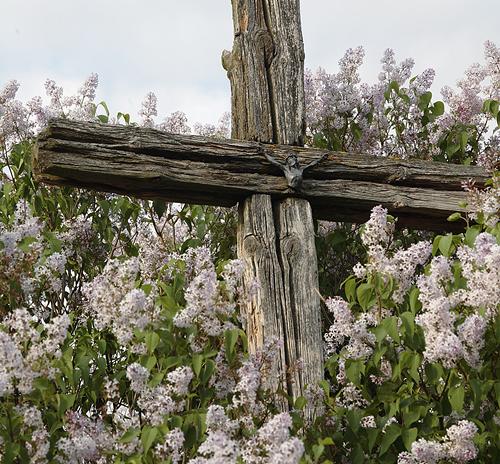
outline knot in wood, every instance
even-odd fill
[[[405,201],[401,200],[396,200],[398,201],[394,201],[392,205],[394,209],[399,209],[403,208],[408,207],[408,205]]]
[[[260,248],[261,248],[261,245],[258,239],[253,235],[248,235],[244,237],[243,242],[243,246],[246,254],[251,255],[255,255],[256,251]]]
[[[390,175],[387,179],[388,183],[392,183],[404,180],[408,177],[408,169],[403,166],[399,166],[394,173]]]
[[[223,49],[221,57],[222,66],[226,71],[230,71],[230,70],[233,66],[232,52]]]
[[[290,236],[281,237],[281,244],[283,252],[289,260],[297,259],[302,255],[302,251],[303,245],[299,237],[292,235],[288,235]]]
[[[273,40],[272,35],[268,30],[262,29],[255,32],[255,43],[257,44],[257,48],[263,52],[264,60],[266,66],[270,65],[276,55],[275,45]]]

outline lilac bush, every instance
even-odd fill
[[[318,233],[328,238],[319,248],[321,266],[350,268],[341,291],[324,299],[330,322],[325,330],[326,379],[318,385],[309,385],[305,397],[298,398],[286,413],[278,406],[289,400],[285,392],[267,390],[265,377],[280,340],[270,340],[263,351],[249,355],[240,304],[248,297],[241,286],[242,263],[234,257],[234,213],[222,209],[144,201],[76,189],[43,187],[34,181],[31,166],[31,140],[50,118],[63,117],[107,123],[133,124],[129,113],[111,114],[105,102],[95,102],[98,77],[93,73],[74,96],[67,96],[54,81],[46,81],[47,100],[37,97],[24,103],[15,98],[20,84],[12,80],[0,92],[0,458],[5,463],[286,463],[437,463],[494,462],[498,460],[500,415],[498,368],[500,281],[499,177],[495,172],[487,188],[467,183],[469,213],[449,218],[464,221],[464,233],[443,235],[396,232],[396,221],[378,206],[364,226],[321,224]],[[385,51],[377,84],[362,84],[358,72],[365,54],[361,47],[347,52],[335,75],[321,71],[306,74],[309,143],[324,147],[389,156],[481,164],[493,170],[498,162],[499,49],[487,41],[484,65],[471,66],[456,90],[443,89],[443,102],[431,102],[432,69],[412,78],[413,60],[398,63],[392,50]],[[220,138],[229,137],[229,117],[225,114],[217,124],[190,124],[182,111],[158,120],[156,95],[149,93],[139,111],[140,125],[161,130]],[[323,272],[322,293],[339,288],[326,282]],[[307,402],[315,413],[302,413]]]
[[[435,73],[434,69],[428,69],[411,78],[414,62],[411,58],[397,63],[393,49],[386,50],[381,61],[382,70],[375,84],[360,83],[359,69],[363,62],[364,52],[363,47],[348,50],[339,63],[339,73],[331,74],[320,68],[316,72],[306,71],[305,82],[308,131],[311,143],[334,150],[367,153],[382,156],[392,156],[404,159],[414,157],[459,162],[478,162],[490,168],[499,162],[499,137],[494,129],[498,112],[500,72],[500,50],[489,40],[485,45],[485,65],[474,64],[467,70],[464,78],[459,81],[457,90],[446,87],[442,89],[443,101],[431,103],[432,94],[429,90],[433,82]]]

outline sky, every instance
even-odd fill
[[[129,112],[135,117],[147,92],[152,91],[158,96],[159,120],[176,110],[183,110],[192,122],[215,123],[222,114],[230,109],[230,93],[229,82],[220,63],[221,51],[232,47],[232,25],[230,0],[0,0],[0,89],[9,79],[17,79],[21,84],[19,95],[22,99],[44,94],[44,79],[51,78],[64,87],[66,94],[73,94],[90,73],[98,72],[100,83],[96,99],[106,101],[112,113]],[[437,71],[433,91],[436,96],[443,85],[453,86],[470,64],[483,61],[483,42],[488,39],[500,45],[500,0],[301,0],[301,9],[307,68],[315,69],[320,66],[331,72],[338,71],[338,61],[347,48],[362,45],[366,51],[365,62],[361,70],[362,81],[374,83],[380,70],[380,59],[386,48],[394,48],[398,61],[411,56],[415,61],[415,74],[431,66]]]

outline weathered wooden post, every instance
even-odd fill
[[[243,311],[246,316],[250,350],[254,351],[263,348],[266,341],[276,338],[284,342],[267,381],[267,385],[273,388],[281,386],[294,399],[303,394],[306,385],[320,380],[323,376],[322,335],[318,286],[317,262],[311,206],[307,200],[296,198],[273,201],[269,195],[257,194],[246,199],[239,204],[238,256],[246,262],[245,282],[250,285],[256,278],[260,285],[256,295]],[[231,82],[232,100],[232,138],[296,146],[303,146],[305,131],[304,73],[304,50],[301,29],[299,0],[232,0],[234,29],[233,52],[223,51],[223,65]]]

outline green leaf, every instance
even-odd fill
[[[109,108],[105,102],[106,101],[102,101],[97,104],[97,107],[102,106],[107,116],[111,115],[110,114]]]
[[[500,382],[496,382],[494,386],[496,399],[498,405],[500,408]]]
[[[361,418],[363,417],[364,413],[362,410],[356,409],[352,409],[347,411],[346,418],[347,416],[348,423],[352,431],[355,433],[359,430]]]
[[[420,413],[419,409],[415,409],[417,410],[412,410],[405,412],[403,412],[403,424],[407,427],[408,427],[420,418]]]
[[[409,428],[411,429],[406,429],[402,431],[401,436],[404,444],[407,450],[408,452],[409,450],[410,452],[412,443],[416,440],[418,432],[418,428]]]
[[[394,442],[401,434],[401,430],[399,424],[390,424],[386,429],[382,437],[380,446],[379,455],[381,456],[386,453],[389,448]]]
[[[295,400],[294,407],[294,408],[298,410],[302,410],[305,406],[307,403],[306,397],[300,396]]]
[[[357,443],[353,449],[350,455],[350,462],[353,464],[361,464],[365,463],[365,456],[363,450],[363,449],[360,443]]]
[[[469,247],[473,247],[477,236],[478,236],[481,230],[480,226],[475,226],[468,228],[465,234],[465,242]]]
[[[192,364],[193,370],[196,376],[198,377],[201,371],[202,363],[204,358],[203,355],[199,354],[194,354],[192,358]]]
[[[122,436],[119,441],[121,442],[119,443],[128,443],[132,442],[135,438],[139,436],[140,432],[140,428],[129,428]]]
[[[463,131],[460,135],[460,146],[462,151],[464,152],[468,142],[468,135],[467,131]]]
[[[318,460],[323,453],[324,451],[324,445],[320,444],[314,444],[312,448],[315,460]]]
[[[419,297],[419,290],[416,286],[411,291],[409,297],[410,308],[412,313],[416,314],[419,309],[421,308],[421,304],[418,297]]]
[[[411,338],[413,337],[415,330],[415,325],[414,320],[415,316],[411,312],[407,311],[400,315],[400,317],[405,333],[405,335]]]
[[[423,111],[427,108],[432,98],[432,93],[429,91],[421,95],[419,99],[419,105],[418,103],[419,108]]]
[[[493,99],[490,103],[489,107],[490,113],[494,116],[496,116],[498,114],[500,105],[498,101],[494,100]]]
[[[436,101],[433,106],[432,112],[435,117],[436,117],[440,116],[444,114],[445,108],[444,103],[441,101]]]
[[[380,430],[377,428],[371,428],[366,431],[368,438],[368,444],[369,450],[371,453],[378,439],[380,434]]]
[[[447,218],[447,221],[452,222],[454,222],[460,219],[461,219],[462,215],[460,214],[462,213],[456,212],[452,214]]]
[[[398,324],[398,317],[396,316],[392,316],[385,319],[384,319],[380,325],[384,327],[386,330],[388,334],[395,342],[399,344],[400,342],[400,338]]]
[[[490,99],[486,99],[483,103],[483,112],[487,113],[488,112],[490,111],[490,104],[491,100]]]
[[[152,332],[147,332],[146,336],[145,337],[145,342],[147,349],[150,354],[152,354],[158,345],[160,341],[160,337],[157,333],[150,331]]]
[[[59,394],[58,397],[58,404],[59,402],[58,411],[59,415],[63,416],[65,412],[73,406],[76,398],[76,394]]]
[[[153,207],[154,211],[160,219],[162,217],[166,210],[166,202],[161,200],[154,200],[153,203]]]
[[[200,374],[200,378],[201,382],[206,383],[210,378],[215,371],[216,367],[216,365],[214,361],[210,359],[207,359]]]
[[[356,293],[356,279],[353,277],[347,280],[344,285],[344,290],[347,298],[349,302],[350,302],[354,301]]]
[[[149,426],[145,426],[142,430],[141,437],[141,442],[143,446],[144,452],[146,455],[152,445],[158,434],[158,429],[154,427]]]
[[[463,384],[461,384],[456,387],[449,389],[448,394],[448,398],[451,405],[454,411],[458,411],[458,412],[462,411],[464,403],[465,390]]]
[[[452,234],[448,234],[446,235],[441,237],[440,241],[439,242],[439,249],[443,256],[450,257],[451,253],[453,242],[453,236]]]
[[[157,360],[156,356],[152,355],[153,356],[148,356],[144,358],[141,364],[149,370],[152,370],[155,365],[156,365],[157,361]]]
[[[365,310],[369,308],[371,303],[374,299],[375,293],[373,288],[370,284],[364,283],[358,287],[356,292],[357,294],[358,301],[361,307]]]
[[[363,373],[365,369],[364,361],[360,360],[346,360],[346,375],[349,380],[355,385],[359,385],[361,373]]]
[[[224,335],[225,339],[225,350],[226,358],[230,361],[234,358],[235,347],[238,340],[239,334],[239,329],[232,329],[230,330],[226,330]]]

